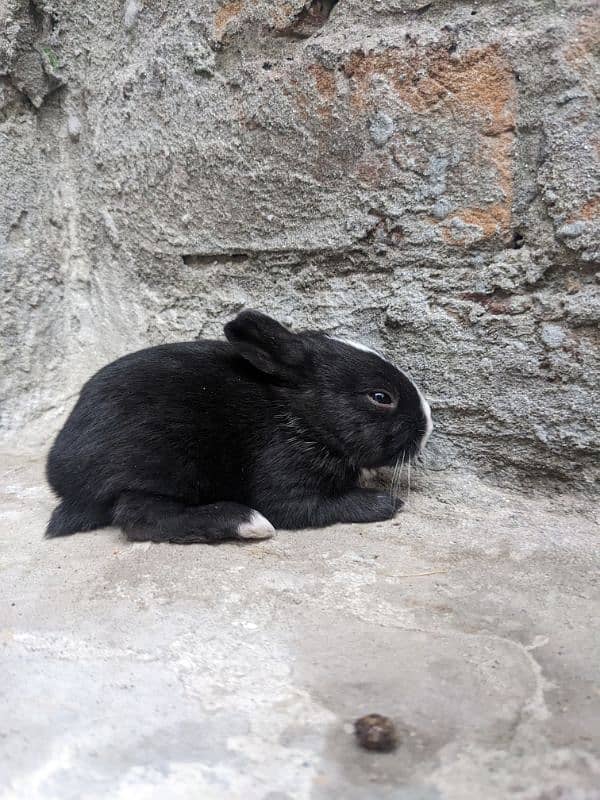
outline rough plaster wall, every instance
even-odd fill
[[[84,378],[115,356],[149,343],[219,334],[224,320],[245,306],[259,307],[299,326],[312,325],[361,337],[383,348],[414,375],[431,399],[438,427],[432,445],[438,467],[465,461],[500,474],[569,476],[581,484],[594,478],[600,433],[597,413],[600,228],[599,15],[595,0],[514,0],[478,3],[395,0],[306,3],[282,0],[77,2],[73,0],[0,0],[0,256],[2,260],[2,428],[10,441],[38,441],[51,434]]]

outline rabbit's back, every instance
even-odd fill
[[[157,346],[128,355],[104,367],[84,385],[78,401],[50,452],[47,471],[49,483],[58,495],[90,494],[103,502],[109,502],[125,487],[185,498],[188,502],[203,503],[220,499],[225,485],[241,481],[242,465],[247,462],[248,433],[255,437],[251,421],[264,405],[264,388],[255,383],[244,362],[236,358],[227,342],[200,341]]]

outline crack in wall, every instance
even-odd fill
[[[350,259],[354,256],[365,256],[365,249],[350,245],[337,248],[315,248],[270,249],[224,250],[182,254],[181,258],[184,265],[192,267],[199,267],[226,264],[259,263],[269,266],[280,266],[300,264],[308,260],[327,260],[331,265],[345,258]]]
[[[294,39],[305,39],[310,37],[320,30],[326,23],[333,9],[340,0],[310,0],[292,19],[288,24],[273,31],[273,35]]]

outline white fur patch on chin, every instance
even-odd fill
[[[253,511],[249,521],[240,524],[237,529],[237,537],[244,539],[263,539],[270,538],[275,534],[275,529],[271,523],[262,515],[258,511]]]
[[[431,411],[429,404],[422,394],[419,392],[420,398],[423,412],[426,420],[426,430],[423,436],[421,443],[421,450],[424,448],[433,430],[433,424],[432,420]]]

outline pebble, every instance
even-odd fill
[[[396,748],[398,741],[396,730],[393,722],[388,717],[378,714],[369,714],[356,720],[354,724],[354,729],[359,745],[368,750],[383,752],[389,752]]]

